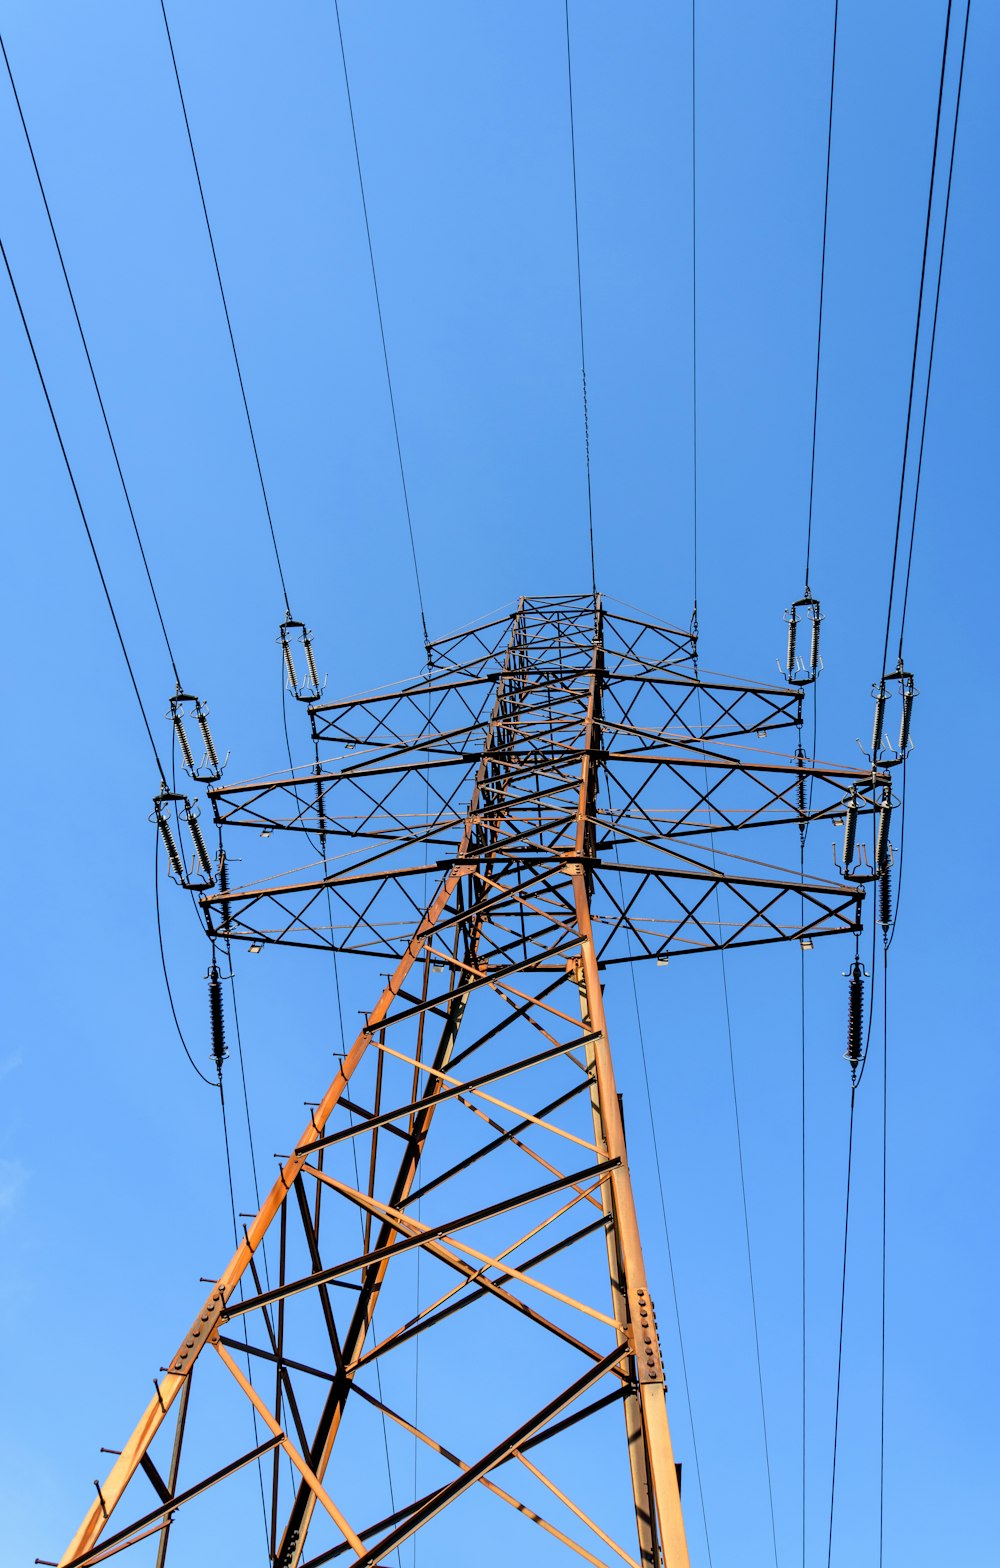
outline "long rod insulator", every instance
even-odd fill
[[[794,607],[789,614],[788,623],[788,632],[786,666],[787,672],[790,674],[794,672],[796,665],[796,653],[798,618]]]
[[[213,963],[208,972],[209,994],[209,1005],[212,1054],[221,1078],[222,1064],[228,1054],[225,1042],[225,1032],[221,981],[218,966]]]
[[[883,743],[882,738],[884,729],[887,695],[883,680],[875,692],[875,710],[873,727],[872,750],[873,759],[878,755]]]
[[[193,755],[183,721],[183,717],[180,711],[175,711],[171,717],[177,741],[185,768],[191,772],[195,765]]]
[[[860,960],[856,957],[849,973],[848,1045],[845,1057],[855,1074],[861,1059],[863,1038],[864,992],[864,972]]]
[[[796,786],[797,800],[797,810],[801,822],[805,821],[807,810],[807,798],[805,766],[805,753],[800,744],[795,753],[797,765],[800,771]]]
[[[284,628],[282,628],[281,642],[284,661],[290,686],[293,691],[297,689],[299,683],[294,663],[290,641]]]
[[[156,816],[156,823],[165,847],[171,868],[179,881],[183,881],[185,877],[184,866],[168,818],[163,812],[158,810]]]
[[[913,703],[916,693],[910,684],[902,690],[902,708],[899,733],[898,748],[899,753],[903,754],[907,751],[910,741],[910,729]]]
[[[843,870],[849,871],[854,861],[859,811],[857,797],[856,788],[852,786],[846,807],[844,825],[844,835],[842,857]]]
[[[305,655],[309,678],[313,687],[318,691],[321,685],[319,677],[310,635],[308,631],[304,631],[302,637],[302,643]]]
[[[223,895],[229,891],[228,868],[228,860],[224,850],[220,847],[218,860],[219,868],[219,881],[220,891]],[[228,936],[231,923],[231,915],[229,901],[224,901],[220,907],[220,922],[223,935]]]
[[[820,627],[822,618],[817,604],[814,609],[812,615],[810,646],[810,667],[812,672],[817,673],[820,668]]]
[[[888,865],[889,847],[889,833],[892,805],[891,791],[889,785],[884,785],[878,815],[874,863],[874,869],[880,872]]]
[[[325,808],[325,793],[323,780],[317,772],[316,783],[316,803],[319,835],[322,848],[325,856],[325,848],[327,832],[327,820]]]
[[[892,902],[891,869],[887,862],[883,867],[879,881],[879,923],[884,932],[888,930],[892,922]]]
[[[210,877],[212,876],[212,863],[197,816],[193,808],[189,806],[185,811],[184,815],[198,859],[205,874]]]
[[[196,712],[196,718],[201,734],[207,760],[216,773],[221,773],[221,769],[217,751],[209,726],[207,710],[199,702]]]

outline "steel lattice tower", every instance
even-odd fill
[[[233,886],[221,854],[219,884],[200,898],[209,931],[219,943],[276,943],[385,958],[394,967],[234,1254],[161,1375],[155,1393],[60,1562],[82,1568],[139,1542],[161,1568],[171,1547],[184,1563],[199,1561],[197,1512],[261,1464],[270,1560],[286,1568],[338,1561],[387,1564],[416,1532],[426,1532],[432,1562],[457,1561],[512,1517],[534,1564],[569,1557],[681,1568],[689,1562],[665,1398],[664,1370],[636,1216],[601,980],[613,965],[858,931],[863,891],[855,882],[817,880],[724,852],[725,834],[780,829],[793,843],[809,821],[881,809],[886,776],[761,749],[762,734],[801,726],[802,691],[791,685],[752,685],[699,672],[692,637],[670,626],[611,611],[597,595],[522,600],[513,614],[433,643],[430,669],[417,680],[371,695],[311,707],[316,768],[209,791],[227,845],[240,827],[265,856],[291,832],[320,855],[313,871]],[[376,1418],[419,1442],[434,1484],[375,1518],[363,1513],[355,1467],[380,1457]],[[419,1335],[434,1376],[450,1376],[450,1430],[428,1430],[379,1394],[372,1375]],[[419,1305],[394,1286],[419,1254],[424,1274]],[[566,1444],[593,1462],[576,1490]],[[246,1449],[247,1406],[254,1407],[259,1441]]]

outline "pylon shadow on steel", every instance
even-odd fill
[[[869,815],[883,798],[884,775],[764,749],[763,740],[801,725],[801,689],[748,684],[698,671],[692,639],[678,629],[609,610],[599,595],[522,600],[513,614],[434,643],[430,670],[400,687],[312,708],[315,768],[209,791],[227,843],[237,832],[265,858],[290,832],[314,863],[298,873],[231,886],[224,862],[221,886],[200,899],[209,930],[221,941],[298,946],[383,957],[393,969],[235,1253],[163,1372],[151,1400],[60,1562],[82,1568],[135,1545],[157,1563],[196,1560],[204,1508],[263,1506],[258,1559],[291,1568],[341,1561],[388,1565],[418,1532],[437,1561],[459,1560],[475,1538],[529,1551],[534,1564],[569,1558],[682,1568],[688,1557],[666,1407],[663,1362],[642,1254],[602,996],[602,972],[619,963],[858,931],[863,888],[802,875],[730,851],[732,834],[757,844],[841,814],[849,791]],[[395,1432],[421,1452],[420,1483],[372,1513],[373,1477]],[[392,1368],[420,1342],[423,1365],[450,1390],[425,1419],[400,1400]]]

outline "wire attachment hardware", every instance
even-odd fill
[[[191,891],[204,891],[214,886],[216,878],[212,862],[201,828],[196,807],[186,795],[163,789],[154,799],[154,812],[150,819],[158,828],[166,850],[171,876],[185,889]],[[176,824],[179,834],[181,821],[185,824],[190,842],[190,853],[183,853],[173,829]]]
[[[200,698],[182,691],[179,685],[176,693],[170,699],[167,717],[172,723],[185,770],[191,778],[200,783],[214,783],[220,779],[229,760],[229,752],[221,762],[209,724],[207,706]],[[192,714],[199,728],[203,750],[200,762],[196,766],[193,752],[185,726],[184,704],[193,704]]]
[[[803,597],[795,601],[784,614],[788,629],[786,659],[783,669],[779,659],[778,666],[788,683],[800,687],[813,683],[824,667],[820,652],[820,626],[823,618],[819,601],[807,590]],[[799,626],[804,620],[810,623],[810,642],[808,664],[797,650]]]
[[[287,688],[297,700],[304,702],[315,702],[321,697],[327,683],[327,675],[320,679],[314,653],[310,632],[304,622],[294,620],[289,614],[279,629],[279,637],[287,678],[286,682]],[[297,640],[303,650],[306,666],[306,679],[300,680],[295,663],[292,646],[295,632],[299,633]]]

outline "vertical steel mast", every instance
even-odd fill
[[[862,888],[813,878],[725,852],[726,834],[757,830],[759,844],[852,808],[852,822],[885,810],[886,777],[761,748],[762,737],[801,724],[801,690],[699,675],[689,634],[581,595],[521,600],[515,612],[434,643],[428,673],[388,690],[311,707],[316,767],[208,791],[227,847],[239,834],[263,858],[254,880],[234,888],[225,855],[200,907],[217,942],[307,948],[390,960],[388,979],[235,1252],[165,1369],[146,1408],[60,1562],[82,1568],[145,1542],[162,1568],[170,1550],[190,1562],[191,1543],[234,1538],[253,1505],[265,1518],[239,1559],[303,1568],[340,1560],[387,1565],[418,1533],[441,1560],[530,1548],[533,1564],[566,1559],[686,1568],[688,1557],[665,1395],[664,1366],[641,1245],[602,986],[617,964],[858,931]],[[392,1433],[422,1453],[421,1487],[383,1476]],[[263,862],[290,833],[319,859],[291,880]],[[419,1413],[403,1376],[419,1339],[422,1374]],[[257,1438],[245,1447],[249,1411]]]

